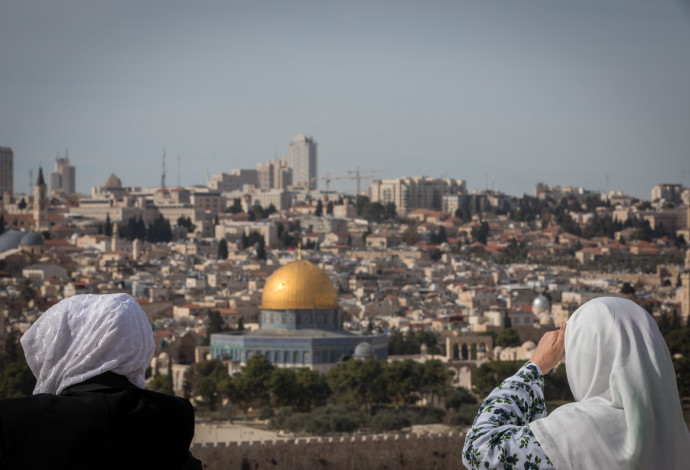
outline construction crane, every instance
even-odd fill
[[[311,182],[312,181],[324,180],[326,185],[326,190],[328,193],[329,189],[329,186],[331,181],[336,180],[350,180],[354,178],[350,177],[332,177],[331,178],[330,173],[326,173],[326,176],[324,177],[311,178]]]
[[[312,182],[319,180],[324,180],[326,184],[326,191],[329,191],[329,186],[331,181],[338,180],[357,180],[357,194],[360,194],[361,190],[361,179],[373,179],[376,177],[373,173],[379,173],[384,172],[379,170],[366,170],[362,171],[358,168],[354,171],[349,171],[348,174],[353,176],[341,176],[331,177],[330,173],[326,173],[325,177],[310,178]]]
[[[361,179],[375,179],[376,177],[375,173],[384,173],[380,170],[363,170],[363,172],[360,171],[359,167],[354,171],[349,171],[348,174],[354,174],[355,176],[349,179],[357,179],[357,191],[356,195],[361,195]]]

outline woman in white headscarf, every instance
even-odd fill
[[[683,418],[672,361],[664,340],[653,318],[633,301],[617,298],[597,298],[582,305],[558,332],[547,333],[542,339],[529,362],[492,392],[481,407],[472,427],[468,432],[463,453],[463,462],[470,468],[581,469],[687,469],[690,461],[690,434]],[[564,350],[567,375],[571,390],[576,401],[562,406],[547,417],[543,397],[543,376],[563,358]]]
[[[0,401],[0,468],[25,469],[56,468],[85,469],[159,468],[201,468],[199,463],[188,452],[194,429],[194,411],[188,400],[143,389],[145,371],[151,360],[155,349],[151,326],[137,301],[127,294],[81,295],[67,298],[46,311],[22,337],[21,342],[28,364],[37,380],[33,396]]]

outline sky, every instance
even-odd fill
[[[649,200],[652,187],[660,183],[690,184],[690,0],[443,0],[195,1],[3,0],[0,10],[0,145],[14,149],[15,192],[29,192],[29,171],[53,172],[55,157],[67,154],[77,173],[77,191],[88,193],[114,172],[126,186],[157,186],[161,182],[162,156],[166,154],[167,186],[205,184],[205,175],[245,168],[286,155],[289,142],[298,134],[311,135],[318,144],[318,174],[334,178],[330,188],[355,193],[356,181],[348,179],[356,169],[379,178],[423,176],[465,179],[469,190],[492,188],[512,195],[533,194],[535,183],[580,186],[593,190],[617,190]]]

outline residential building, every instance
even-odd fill
[[[11,148],[7,147],[0,147],[0,197],[6,193],[11,196],[13,193],[13,152]]]
[[[64,159],[57,157],[55,161],[55,171],[50,174],[50,194],[53,195],[62,194],[67,195],[71,195],[75,193],[76,180],[75,173],[75,167],[69,164],[69,160],[66,150]]]
[[[296,188],[307,189],[316,189],[317,185],[317,144],[312,137],[308,137],[303,135],[299,135],[295,137],[294,141],[290,143],[288,148],[287,165],[292,171],[292,186]]]

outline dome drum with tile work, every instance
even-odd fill
[[[266,310],[292,310],[337,309],[338,305],[337,293],[329,277],[319,268],[308,261],[299,259],[285,265],[274,272],[268,279],[264,287],[262,296],[261,309]]]

